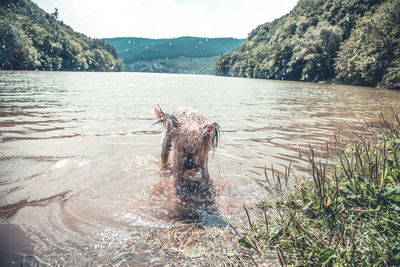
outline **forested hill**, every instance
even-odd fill
[[[41,9],[34,3],[29,0],[0,0],[0,70],[68,70],[91,71],[122,71],[122,62],[118,59],[116,51],[111,45],[107,44],[102,40],[90,38],[82,34],[78,33],[58,19],[58,13],[56,9],[54,13],[49,14]]]
[[[240,45],[243,40],[241,39],[227,38],[210,38],[188,37],[183,37],[168,39],[150,39],[142,38],[126,37],[124,38],[112,38],[104,39],[106,42],[114,46],[118,54],[123,60],[124,64],[128,64],[144,60],[148,60],[163,59],[167,58],[171,59],[181,57],[209,57],[219,55],[224,52],[236,49]]]
[[[290,80],[343,82],[343,83],[400,89],[400,0],[299,0],[294,9],[288,14],[271,22],[259,26],[250,33],[248,37],[236,51],[222,54],[216,62],[215,73],[219,75]]]

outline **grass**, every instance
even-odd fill
[[[400,266],[400,123],[399,116],[395,115],[391,124],[382,116],[379,127],[368,125],[375,134],[368,136],[362,136],[342,147],[335,144],[334,151],[339,152],[332,160],[334,164],[323,164],[311,147],[308,157],[312,181],[304,183],[272,206],[263,204],[258,215],[248,221],[250,225],[240,240],[241,245],[253,251],[254,264],[258,265],[264,262],[264,254],[274,250],[281,265],[352,266]]]

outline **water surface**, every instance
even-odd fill
[[[338,132],[346,136],[361,129],[363,119],[375,119],[380,113],[389,114],[392,106],[399,107],[400,92],[361,87],[206,76],[132,73],[12,72],[0,72],[0,204],[2,217],[0,221],[0,260],[8,265],[22,259],[12,252],[35,254],[48,259],[64,258],[66,262],[116,262],[112,256],[129,242],[136,243],[136,259],[142,258],[145,263],[151,257],[145,253],[153,249],[144,239],[148,232],[169,227],[180,222],[176,206],[179,201],[168,173],[160,172],[159,157],[161,149],[161,129],[154,125],[152,106],[157,103],[168,112],[182,106],[196,107],[212,122],[218,122],[224,131],[216,153],[210,154],[209,171],[213,183],[211,203],[205,201],[203,206],[213,206],[211,213],[220,217],[222,221],[231,222],[243,215],[242,203],[251,207],[266,193],[254,182],[254,178],[262,178],[265,166],[282,169],[292,161],[294,171],[300,171],[304,163],[298,158],[299,150],[311,145],[322,145]]]

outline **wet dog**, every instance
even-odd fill
[[[208,154],[210,150],[214,151],[217,147],[220,136],[220,127],[216,122],[208,123],[204,117],[196,109],[185,107],[180,108],[173,113],[167,113],[162,110],[159,105],[154,105],[154,111],[155,115],[158,120],[156,123],[162,124],[165,129],[165,136],[162,143],[161,160],[163,168],[167,168],[170,164],[169,160],[169,156],[171,149],[173,154],[172,165],[173,175],[177,182],[181,182],[187,177],[192,177],[197,173],[201,172],[201,183],[204,187],[209,184],[208,162]]]

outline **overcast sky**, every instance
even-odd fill
[[[136,37],[159,38],[168,38],[184,36],[209,37],[227,37],[246,38],[249,32],[258,25],[272,20],[288,13],[295,5],[298,0],[111,0],[32,0],[47,12],[53,12],[56,6],[59,10],[59,19],[77,31],[96,38],[117,37]]]

